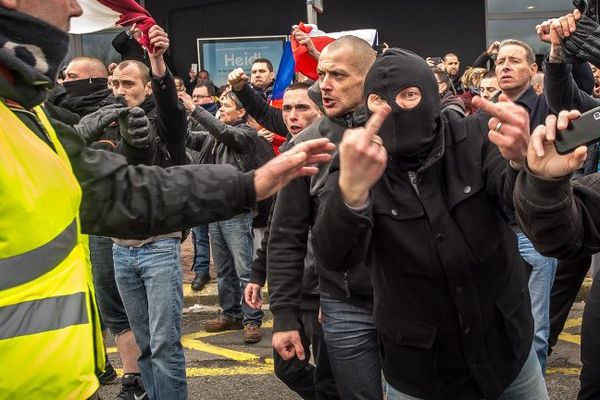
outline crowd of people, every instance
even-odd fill
[[[148,31],[151,53],[136,43],[142,33],[134,25],[112,41],[124,60],[108,66],[92,56],[75,57],[66,63],[69,19],[82,13],[76,0],[23,3],[0,0],[0,216],[0,398],[97,398],[97,387],[118,377],[104,352],[102,335],[113,334],[124,373],[118,399],[187,399],[185,360],[181,339],[183,296],[180,245],[191,232],[195,249],[193,290],[202,291],[210,280],[209,263],[215,261],[221,315],[206,322],[206,332],[241,330],[244,344],[262,341],[263,289],[268,279],[275,375],[303,399],[548,399],[544,376],[548,358],[600,243],[600,217],[595,206],[600,202],[598,145],[582,146],[563,156],[557,153],[552,142],[581,113],[600,106],[600,75],[589,45],[572,54],[584,29],[598,28],[598,21],[578,10],[532,27],[551,50],[539,66],[529,44],[511,37],[494,43],[463,71],[457,54],[428,58],[398,47],[378,48],[355,36],[342,36],[318,52],[308,35],[296,28],[291,35],[317,62],[317,82],[298,74],[283,96],[281,109],[270,105],[276,71],[268,58],[255,59],[249,77],[240,67],[230,72],[227,85],[216,87],[207,71],[191,69],[185,78],[174,76],[165,62],[170,36],[157,24]],[[600,348],[594,344],[599,317],[600,283],[593,284],[583,316],[579,399],[600,399]],[[23,358],[34,350],[32,369],[22,373]]]

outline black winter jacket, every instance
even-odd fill
[[[314,222],[319,205],[319,197],[327,177],[330,164],[320,164],[317,176],[299,178],[294,180],[281,190],[277,197],[271,223],[267,255],[270,308],[274,316],[274,331],[299,330],[299,302],[301,287],[298,283],[303,280],[305,268],[312,268],[305,264],[309,232]],[[319,292],[338,299],[372,298],[372,289],[368,273],[364,265],[353,267],[348,266],[347,271],[337,272],[330,271],[317,264],[316,269],[319,279]],[[316,138],[327,137],[334,143],[339,143],[343,133],[348,127],[363,125],[366,119],[361,111],[335,120],[325,117],[314,123],[292,139],[285,148],[289,149],[297,143]]]
[[[496,399],[517,376],[530,353],[533,330],[528,284],[528,272],[519,254],[515,236],[502,211],[502,206],[511,200],[516,173],[501,156],[496,147],[487,140],[487,118],[480,116],[446,119],[442,116],[442,128],[428,158],[414,174],[401,171],[391,163],[371,192],[369,207],[362,211],[354,211],[344,204],[339,188],[337,173],[330,175],[327,184],[330,194],[323,199],[313,231],[313,242],[318,264],[334,270],[343,270],[366,261],[374,288],[376,325],[378,332],[383,372],[388,382],[402,392],[422,399]]]

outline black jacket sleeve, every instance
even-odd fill
[[[535,247],[541,254],[562,259],[573,259],[591,255],[600,251],[600,174],[593,174],[582,177],[575,181],[571,181],[569,176],[553,180],[543,180],[526,171],[522,171],[518,176],[514,196],[518,221],[525,234],[529,237]]]
[[[219,220],[227,219],[254,205],[256,198],[253,180],[253,172],[243,173],[228,165],[190,165],[167,168],[128,165],[126,159],[118,154],[89,148],[72,128],[58,122],[54,122],[57,134],[69,157],[74,173],[81,186],[83,194],[80,210],[81,227],[84,233],[132,239],[141,239],[154,235],[176,231]]]
[[[165,145],[171,157],[172,163],[177,165],[181,165],[187,162],[185,151],[185,142],[187,126],[187,118],[185,110],[182,104],[178,101],[174,78],[171,72],[167,68],[167,73],[162,77],[152,77],[151,81],[153,94],[155,99],[157,115],[156,125],[157,133]]]
[[[281,136],[286,137],[289,133],[283,119],[282,110],[270,106],[264,98],[248,85],[246,83],[241,90],[234,92],[246,110],[247,113],[266,129]]]
[[[313,221],[312,214],[312,203],[310,193],[310,179],[304,177],[293,180],[279,192],[274,206],[269,235],[267,254],[269,293],[270,308],[274,317],[273,331],[296,330],[300,328],[299,322],[299,305],[304,269],[304,261],[307,250],[308,233]]]
[[[245,124],[241,124],[237,126],[228,125],[218,119],[201,107],[197,106],[190,116],[191,119],[200,124],[215,138],[226,145],[241,153],[246,153],[253,150],[255,145],[256,131]]]
[[[371,231],[373,227],[372,210],[372,198],[364,210],[356,211],[349,208],[344,201],[338,184],[339,176],[339,171],[330,174],[320,197],[320,203],[318,215],[312,231],[312,243],[316,260],[318,265],[330,270],[344,271],[365,263],[371,238]]]
[[[123,54],[127,52],[128,50],[128,45],[130,38],[126,31],[123,31],[120,33],[113,39],[112,44],[113,47],[118,53]]]
[[[495,66],[495,64],[491,56],[488,55],[486,51],[483,51],[472,64],[473,69],[474,68],[484,68],[486,69],[493,70]],[[488,61],[490,65],[488,66]]]
[[[571,74],[572,66],[568,63],[559,63],[545,62],[544,91],[548,105],[553,112],[557,113],[563,110],[568,110],[575,109],[584,112],[600,105],[600,100],[595,99],[577,86]]]

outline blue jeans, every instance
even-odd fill
[[[90,235],[89,238],[90,256],[92,265],[92,270],[96,297],[102,320],[105,325],[114,336],[130,330],[128,318],[116,283],[115,276],[112,251],[113,243],[112,239],[100,236]]]
[[[550,331],[550,318],[549,314],[550,302],[550,294],[557,266],[557,259],[543,256],[536,251],[530,241],[524,234],[519,232],[517,234],[519,250],[522,257],[525,261],[533,267],[529,280],[529,286],[534,324],[534,331],[533,346],[543,371],[545,371],[548,351],[548,339]]]
[[[338,390],[341,398],[345,400],[354,399],[367,400],[382,399],[382,384],[377,335],[373,313],[373,301],[359,301],[354,299],[338,300],[322,294],[320,299],[323,325],[322,325],[324,336],[335,381],[338,382]]]
[[[182,273],[180,265],[180,240],[176,238],[166,238],[138,247],[124,247],[114,244],[113,249],[116,281],[136,340],[141,352],[138,360],[145,389],[151,400],[176,399],[187,399],[187,393],[184,352],[181,343],[181,320],[183,299],[182,286]]]
[[[542,371],[534,349],[532,348],[529,356],[516,379],[508,386],[497,400],[543,400],[549,399]],[[386,383],[386,400],[423,400],[403,393],[393,387],[388,383]]]
[[[230,219],[209,224],[209,230],[214,261],[217,269],[217,280],[220,305],[226,318],[232,320],[243,320],[243,324],[254,323],[260,326],[262,322],[263,312],[252,308],[243,301],[243,292],[249,281],[251,275],[252,255],[253,250],[252,239],[252,216],[249,211],[235,216]]]
[[[209,275],[210,252],[209,239],[209,234],[208,225],[200,225],[192,229],[194,239],[195,255],[193,269],[196,274],[201,275]]]

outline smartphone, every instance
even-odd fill
[[[198,64],[194,63],[192,65],[191,63],[190,69],[196,72],[198,72]]]
[[[600,141],[600,107],[597,107],[582,114],[578,119],[571,121],[565,131],[556,131],[555,147],[558,153],[562,155],[570,153],[578,147],[584,145],[589,145],[594,143]]]

